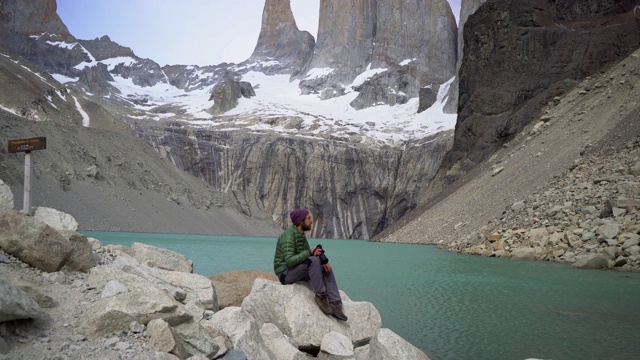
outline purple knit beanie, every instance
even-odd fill
[[[305,209],[296,209],[290,213],[290,216],[291,220],[295,226],[297,226],[304,221],[304,220],[309,213],[309,211]]]

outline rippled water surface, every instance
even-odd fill
[[[372,302],[381,314],[383,324],[427,353],[433,360],[448,359],[631,359],[640,357],[640,274],[593,270],[578,270],[560,264],[477,257],[449,253],[429,246],[373,243],[353,240],[310,239],[311,246],[321,242],[335,271],[339,286],[352,300]],[[194,272],[206,276],[241,269],[255,269],[271,271],[276,238],[97,232],[82,232],[105,243],[130,245],[136,241],[169,249],[185,255],[194,262]]]

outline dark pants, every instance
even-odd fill
[[[307,260],[295,266],[288,268],[281,274],[280,279],[283,284],[291,284],[300,281],[308,281],[314,289],[315,293],[322,293],[326,292],[330,302],[334,302],[341,301],[341,299],[333,272],[325,272],[320,262],[319,256],[310,256]]]

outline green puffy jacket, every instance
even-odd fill
[[[310,256],[310,248],[306,236],[298,230],[295,225],[291,225],[278,239],[275,251],[274,260],[274,270],[276,275],[280,275],[287,268],[297,265],[301,263]]]

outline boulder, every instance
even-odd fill
[[[170,326],[167,322],[162,319],[154,319],[149,322],[147,326],[147,332],[149,336],[149,345],[159,352],[171,353],[175,351],[176,346],[176,342],[172,332]]]
[[[130,289],[143,289],[151,285],[163,290],[177,301],[186,303],[197,300],[207,310],[218,311],[216,292],[212,284],[206,277],[196,274],[168,271],[149,267],[139,263],[133,258],[121,253],[109,267],[98,267],[93,269],[85,281],[99,289],[103,288],[109,281],[116,280],[122,283]]]
[[[101,298],[105,298],[128,292],[130,290],[124,284],[116,280],[109,280],[105,285],[103,289],[101,294]]]
[[[201,275],[189,273],[154,269],[150,269],[150,275],[155,277],[173,286],[183,289],[187,294],[183,302],[198,301],[203,305],[206,310],[218,311],[219,307],[216,292],[212,282],[207,278]]]
[[[608,255],[604,254],[589,254],[578,257],[575,263],[573,263],[573,267],[587,269],[600,269],[609,267],[609,259]]]
[[[43,284],[39,282],[33,282],[21,279],[11,279],[11,284],[12,284],[24,292],[38,304],[42,308],[52,308],[56,305],[54,301],[46,292],[46,288],[43,288]]]
[[[141,263],[150,267],[154,267],[166,270],[193,273],[193,262],[181,254],[165,249],[141,243],[133,243],[131,249],[134,258],[138,260]]]
[[[369,355],[367,359],[372,360],[403,359],[422,360],[429,360],[429,357],[423,352],[390,330],[385,328],[381,328],[374,335],[370,342]]]
[[[264,279],[257,278],[251,292],[242,303],[242,309],[255,318],[258,323],[273,323],[296,342],[300,348],[319,349],[323,338],[327,333],[334,331],[343,334],[354,344],[362,344],[367,342],[381,326],[381,318],[379,313],[370,302],[352,302],[342,291],[343,309],[350,320],[343,322],[322,313],[314,300],[314,294],[306,282],[298,283],[284,286],[279,283]],[[280,305],[274,307],[274,303]]]
[[[57,230],[64,230],[77,231],[79,223],[70,215],[52,208],[44,207],[37,207],[33,216],[43,221],[48,225]]]
[[[210,319],[201,321],[201,324],[214,336],[219,333],[223,334],[230,340],[232,348],[241,350],[246,354],[248,359],[267,359],[274,358],[268,351],[260,333],[260,326],[256,320],[247,312],[239,307],[228,307],[214,314]]]
[[[158,351],[157,351],[154,356],[154,360],[180,360],[178,357],[172,354],[164,352]]]
[[[218,305],[220,309],[230,306],[241,306],[243,300],[250,292],[256,278],[262,278],[278,282],[278,278],[272,273],[256,270],[239,270],[230,272],[224,273],[209,277],[215,288],[218,299]]]
[[[199,323],[192,321],[188,321],[172,327],[171,330],[177,342],[177,352],[175,353],[179,358],[184,359],[194,356],[203,356],[204,358],[211,359],[218,353],[219,348],[210,334]]]
[[[83,312],[80,322],[80,329],[85,336],[92,338],[108,337],[118,332],[128,330],[130,322],[136,321],[146,326],[151,320],[162,319],[172,326],[176,326],[193,318],[178,302],[163,291],[152,286],[141,289],[132,289],[128,292],[101,299],[92,304]]]
[[[255,92],[252,86],[249,82],[240,82],[229,79],[230,80],[222,81],[215,85],[212,91],[212,94],[209,99],[214,101],[214,103],[209,110],[212,114],[218,114],[223,113],[236,107],[238,103],[238,99],[242,97],[247,98],[255,96]]]
[[[42,313],[40,308],[36,302],[26,293],[12,284],[4,280],[0,280],[0,322],[10,321],[14,320],[35,318]]]
[[[514,249],[511,254],[511,258],[518,260],[534,260],[536,255],[536,250],[533,248],[517,248],[519,249]]]
[[[64,265],[73,248],[70,241],[53,228],[41,220],[26,215],[16,211],[0,213],[0,226],[3,230],[0,234],[0,247],[6,252],[21,260],[21,261],[44,271],[53,272],[60,270]]]
[[[347,337],[342,334],[332,331],[325,335],[321,343],[319,358],[325,360],[355,360],[355,356],[353,344],[351,342]]]
[[[74,231],[66,230],[61,230],[60,234],[67,238],[71,244],[72,250],[69,255],[67,260],[64,265],[64,270],[85,272],[96,265],[95,264],[92,246],[87,237]]]
[[[0,211],[10,211],[14,209],[14,199],[13,194],[11,190],[8,185],[6,185],[0,178]]]
[[[290,360],[304,360],[308,358],[304,353],[298,350],[297,347],[292,344],[293,341],[288,339],[274,324],[266,323],[261,326],[260,332],[266,347],[273,355],[275,359]]]

